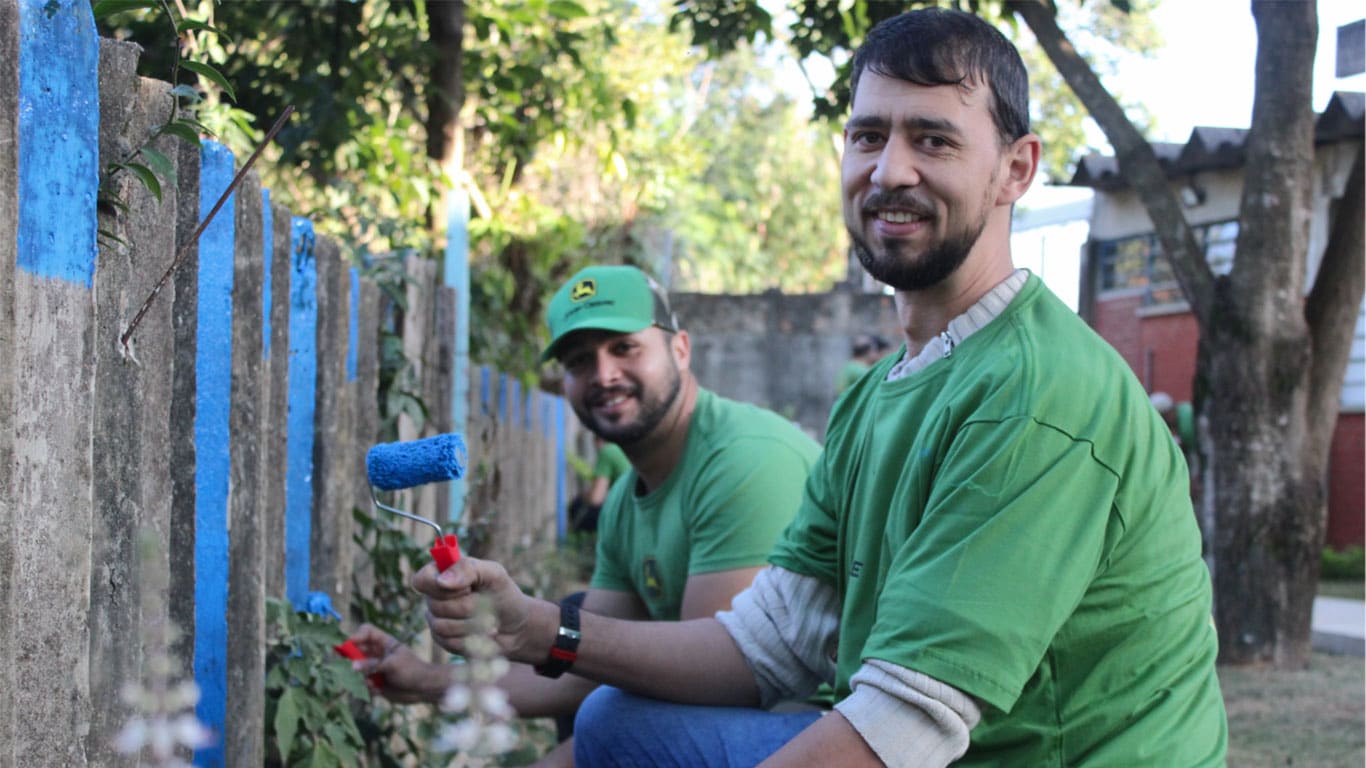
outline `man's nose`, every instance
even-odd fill
[[[595,353],[593,376],[593,381],[602,386],[609,386],[619,380],[621,376],[621,368],[616,357],[607,348],[600,348]]]
[[[921,183],[914,149],[904,142],[889,139],[878,155],[870,179],[872,184],[882,189],[894,189],[900,187],[912,187]]]

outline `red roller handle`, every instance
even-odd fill
[[[333,646],[334,651],[345,658],[355,661],[363,660],[367,658],[364,653],[352,640],[348,639],[342,643]],[[383,675],[376,672],[368,677],[369,681],[377,688],[382,688],[385,683]]]
[[[457,535],[448,533],[443,539],[439,539],[429,551],[440,571],[445,571],[457,562],[461,558]]]

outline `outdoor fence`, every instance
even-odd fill
[[[233,180],[242,160],[211,140],[200,147],[168,135],[154,144],[176,167],[157,195],[130,173],[114,177],[112,189],[127,211],[96,213],[100,168],[143,143],[173,108],[169,84],[136,76],[137,46],[98,39],[87,0],[0,0],[0,766],[138,765],[138,758],[115,753],[113,737],[132,714],[119,689],[147,674],[144,628],[172,622],[184,634],[172,654],[202,689],[197,716],[218,732],[218,743],[196,754],[196,765],[262,765],[264,748],[265,600],[280,595],[299,605],[320,591],[345,613],[358,556],[352,541],[354,507],[371,508],[364,454],[379,439],[378,348],[381,329],[401,313],[399,332],[419,374],[432,416],[426,424],[402,424],[404,439],[462,430],[471,450],[466,483],[424,488],[399,502],[418,514],[481,531],[476,546],[491,555],[552,542],[562,530],[567,483],[565,451],[577,438],[577,425],[558,398],[526,391],[493,370],[462,370],[456,362],[458,299],[427,259],[408,260],[411,285],[406,312],[398,313],[334,242],[272,200],[254,173],[248,173],[197,240],[192,235]],[[184,264],[167,270],[184,247]]]

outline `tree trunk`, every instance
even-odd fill
[[[1115,147],[1121,173],[1140,196],[1201,329],[1196,385],[1197,403],[1207,424],[1205,490],[1214,513],[1215,614],[1221,641],[1221,662],[1266,663],[1288,668],[1304,667],[1309,656],[1312,608],[1325,529],[1327,457],[1363,283],[1361,201],[1360,161],[1340,209],[1350,221],[1336,222],[1315,287],[1306,301],[1304,290],[1313,182],[1312,64],[1318,27],[1314,2],[1253,1],[1259,39],[1253,124],[1249,136],[1235,265],[1230,275],[1214,278],[1194,241],[1166,178],[1147,144],[1060,30],[1046,0],[1010,0],[1004,7],[1021,16]]]
[[[434,52],[426,99],[428,112],[426,122],[428,156],[438,162],[447,182],[438,185],[439,194],[433,198],[429,225],[444,232],[449,185],[462,183],[461,174],[463,163],[463,135],[459,121],[464,101],[463,68],[463,37],[465,13],[465,0],[432,0],[426,4],[430,39]]]

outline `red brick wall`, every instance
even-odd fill
[[[1141,376],[1142,364],[1142,343],[1141,330],[1135,319],[1142,300],[1139,295],[1130,295],[1096,301],[1092,327],[1115,348],[1130,365],[1137,375]]]
[[[1143,317],[1139,316],[1140,296],[1120,296],[1098,300],[1095,306],[1093,328],[1118,350],[1148,390],[1167,392],[1177,402],[1191,400],[1198,341],[1198,328],[1191,313],[1183,312]],[[1340,415],[1334,434],[1330,457],[1329,500],[1327,544],[1337,549],[1366,544],[1366,439],[1366,420],[1360,412]]]
[[[1329,504],[1327,531],[1327,544],[1340,550],[1352,545],[1361,546],[1366,545],[1366,489],[1363,484],[1363,477],[1366,473],[1366,444],[1362,438],[1366,420],[1361,413],[1340,414],[1334,434],[1330,457]]]

